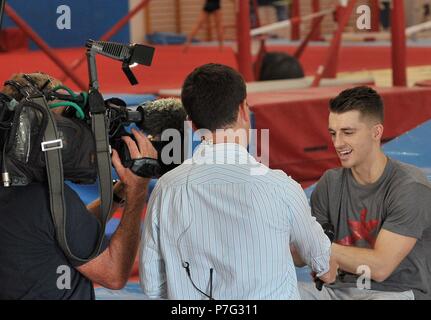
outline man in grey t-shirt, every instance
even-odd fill
[[[329,131],[343,168],[329,170],[323,175],[311,197],[311,202],[313,214],[321,224],[328,223],[334,225],[335,239],[332,248],[332,258],[339,267],[337,281],[333,284],[324,286],[322,292],[315,289],[314,284],[300,283],[300,294],[303,299],[431,299],[431,185],[421,171],[417,168],[388,158],[380,148],[383,129],[383,104],[381,98],[373,89],[366,87],[358,87],[344,91],[330,102]]]

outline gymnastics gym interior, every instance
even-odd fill
[[[361,85],[373,86],[383,98],[385,106],[384,152],[390,157],[420,167],[431,181],[431,148],[428,140],[431,135],[431,25],[430,2],[425,0],[392,0],[386,6],[377,0],[340,1],[330,0],[280,0],[276,5],[285,7],[286,19],[280,20],[273,5],[261,5],[257,0],[221,0],[223,41],[220,45],[214,19],[208,19],[194,36],[190,45],[186,49],[185,42],[194,27],[205,0],[84,0],[65,1],[47,0],[38,2],[22,0],[6,0],[4,7],[4,14],[0,36],[0,80],[4,83],[13,73],[42,71],[51,75],[76,92],[86,91],[88,87],[88,71],[85,44],[88,39],[128,43],[139,43],[154,47],[155,51],[151,66],[139,66],[133,69],[139,84],[132,86],[123,73],[120,62],[104,57],[96,58],[100,89],[104,97],[118,97],[124,100],[130,108],[161,97],[179,97],[184,79],[195,68],[206,63],[221,63],[232,67],[241,73],[246,81],[253,128],[260,130],[269,129],[269,143],[263,147],[257,140],[254,145],[258,155],[262,147],[269,148],[269,168],[282,170],[299,182],[309,196],[315,184],[325,171],[340,165],[329,135],[327,125],[329,100],[344,89]],[[96,286],[96,299],[146,299],[139,286],[139,270],[136,261],[129,281],[123,290],[111,290]],[[99,197],[97,185],[75,185],[70,183],[86,204]],[[118,210],[107,226],[105,232],[110,237],[115,231],[122,213]],[[297,269],[298,279],[308,280],[309,269]],[[59,19],[70,19],[69,26],[58,27]],[[293,67],[302,69],[302,76],[291,73]],[[264,68],[271,64],[277,65],[263,76]],[[156,185],[153,179],[149,192]],[[276,57],[289,58],[282,61]]]

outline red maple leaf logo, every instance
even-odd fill
[[[377,237],[373,235],[373,232],[379,224],[379,220],[374,220],[366,221],[366,217],[368,213],[367,209],[363,209],[360,213],[360,221],[348,220],[348,224],[350,229],[351,235],[337,241],[340,244],[346,246],[350,246],[354,244],[359,240],[363,240],[367,241],[371,248],[373,248]]]

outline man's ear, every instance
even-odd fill
[[[247,103],[246,100],[243,100],[243,101],[240,105],[238,117],[242,117],[240,118],[245,122],[250,122],[250,111]]]
[[[376,124],[373,128],[373,138],[376,140],[381,141],[382,137],[383,137],[384,127],[382,124]]]

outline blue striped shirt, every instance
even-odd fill
[[[192,157],[160,179],[152,193],[147,209],[140,249],[140,281],[145,294],[153,298],[184,299],[206,299],[206,297],[193,287],[192,282],[201,290],[209,295],[210,279],[210,269],[214,269],[212,285],[214,299],[300,299],[295,269],[289,245],[293,244],[307,264],[320,276],[329,270],[330,243],[321,227],[311,215],[309,204],[300,185],[281,171],[270,169],[256,161],[245,148],[237,144],[221,144],[207,145],[201,144]],[[183,267],[185,261],[189,264],[191,281]]]

